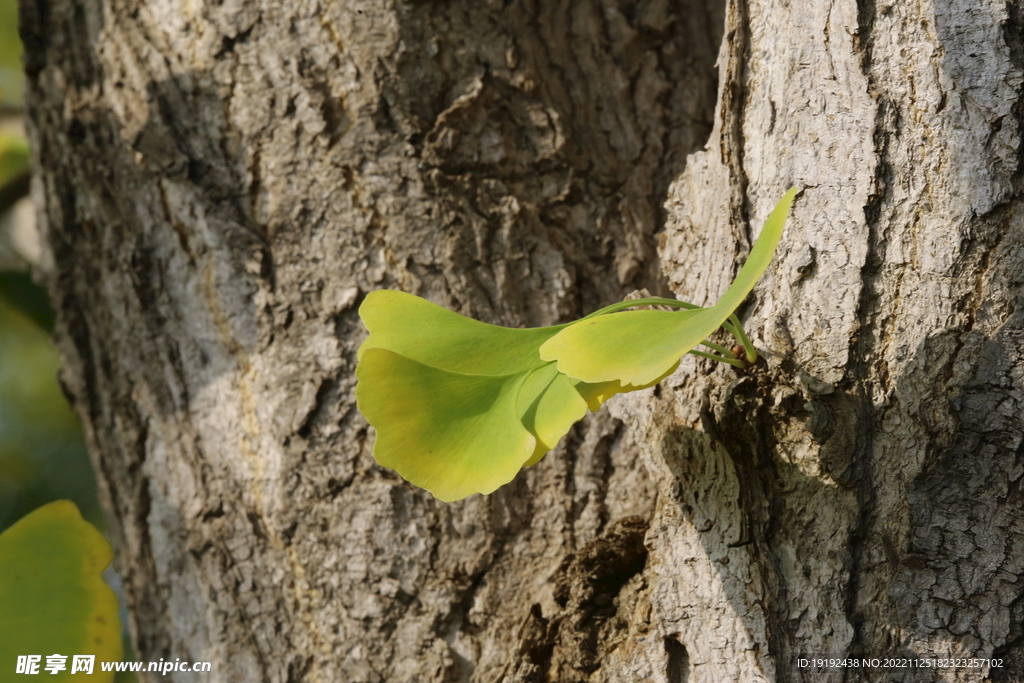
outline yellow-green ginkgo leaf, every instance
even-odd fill
[[[83,519],[75,505],[69,501],[56,501],[33,511],[0,534],[0,673],[0,679],[5,680],[16,670],[18,656],[40,655],[39,672],[49,681],[84,678],[101,683],[113,682],[114,672],[101,672],[99,662],[120,660],[122,656],[121,635],[117,598],[111,588],[103,581],[102,573],[112,560],[113,554],[109,543],[94,527]],[[95,655],[93,675],[71,674],[74,655]],[[67,655],[66,669],[54,675],[44,671],[48,655]]]
[[[535,451],[524,466],[534,465],[550,450],[556,446],[558,442],[574,424],[585,416],[588,405],[566,376],[558,371],[554,363],[549,363],[529,373],[521,388],[519,396],[519,408],[523,426],[536,437]]]
[[[518,329],[490,325],[461,315],[413,295],[393,290],[378,290],[367,295],[358,313],[370,333],[358,351],[359,358],[370,349],[383,348],[432,367],[466,374],[500,376],[517,374],[543,365],[538,350],[541,344],[566,326]]]
[[[544,361],[557,361],[559,370],[570,377],[589,383],[616,381],[635,387],[647,385],[666,375],[682,356],[693,349],[725,322],[746,297],[769,264],[780,239],[789,210],[798,188],[792,188],[784,196],[769,216],[740,273],[719,301],[711,308],[673,312],[648,310],[618,312],[581,321],[560,331],[541,346],[540,355]]]
[[[410,483],[429,491],[438,499],[448,502],[464,498],[474,493],[489,493],[510,481],[535,452],[536,438],[522,425],[518,402],[520,389],[528,373],[495,377],[457,373],[429,366],[383,348],[370,348],[363,352],[357,370],[356,396],[359,409],[377,432],[373,455],[379,464],[395,470]]]

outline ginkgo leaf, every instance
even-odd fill
[[[706,310],[692,311],[626,311],[583,321],[573,327],[579,330],[579,334],[567,335],[565,330],[541,347],[540,354],[543,359],[558,361],[559,370],[574,378],[590,383],[618,382],[622,385],[644,386],[662,376],[679,361],[682,355],[699,344],[709,334],[691,324],[694,318]],[[702,335],[690,342],[694,334]]]
[[[370,335],[357,351],[360,359],[369,349],[382,348],[432,367],[466,374],[496,376],[517,374],[543,365],[538,350],[545,341],[567,326],[563,325],[553,327],[514,329],[487,324],[461,315],[413,295],[393,290],[378,290],[368,294],[358,312]]]
[[[382,348],[434,368],[471,375],[503,377],[528,373],[520,394],[520,411],[524,425],[537,439],[534,453],[526,464],[533,465],[559,441],[573,424],[585,415],[587,406],[565,376],[560,374],[552,363],[544,363],[539,356],[540,345],[567,325],[542,328],[514,329],[490,325],[465,317],[418,297],[398,291],[382,290],[369,293],[360,308],[360,315],[371,334],[359,349],[359,357],[372,348]]]
[[[377,432],[373,455],[379,464],[393,469],[410,482],[429,491],[440,500],[450,502],[477,493],[489,493],[510,481],[535,452],[536,438],[522,425],[518,403],[520,390],[528,373],[494,377],[451,372],[426,365],[386,349],[371,348],[364,351],[357,369],[356,399],[360,410]]]
[[[769,216],[740,273],[719,301],[711,308],[672,312],[646,310],[618,312],[581,321],[560,331],[541,346],[540,355],[544,361],[557,361],[559,371],[587,383],[618,382],[640,388],[665,376],[680,359],[724,323],[749,293],[770,262],[777,246],[791,205],[799,188],[792,188],[784,196]]]
[[[90,680],[105,683],[113,682],[114,672],[101,672],[98,661],[116,661],[122,658],[121,633],[116,594],[102,579],[102,573],[112,560],[113,552],[108,542],[94,527],[83,519],[75,505],[69,501],[57,501],[38,508],[0,534],[0,669],[4,678],[14,672],[18,655],[46,655],[57,653],[68,655],[67,669],[52,680],[70,679],[71,655],[95,655],[96,663]]]
[[[523,426],[536,437],[537,441],[534,452],[524,466],[535,465],[548,451],[552,449],[574,424],[585,416],[588,405],[565,375],[557,371],[554,363],[548,363],[530,373],[520,390],[519,401],[519,409]]]
[[[360,369],[366,353],[374,349],[383,349],[432,368],[469,376],[501,378],[507,383],[518,377],[522,382],[518,400],[521,423],[536,439],[533,451],[525,465],[534,465],[586,414],[587,404],[566,377],[558,372],[554,364],[542,362],[539,355],[540,345],[566,326],[528,329],[511,329],[486,324],[457,314],[418,297],[401,292],[384,290],[369,294],[360,309],[360,315],[371,334],[359,349]],[[379,431],[392,429],[389,416],[384,416],[381,424],[372,423]],[[388,456],[381,450],[380,464],[390,466]],[[426,487],[438,496],[455,495]],[[402,475],[411,469],[407,464],[403,469],[394,467]],[[488,453],[482,452],[479,457],[486,463],[489,458]],[[418,485],[420,481],[405,477]]]

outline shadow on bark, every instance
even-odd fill
[[[695,531],[709,562],[717,568],[722,594],[755,643],[766,649],[777,670],[777,681],[872,681],[885,670],[886,680],[902,683],[931,683],[941,675],[931,668],[814,671],[797,666],[797,657],[992,658],[1003,662],[988,675],[992,681],[1014,681],[1022,669],[1024,597],[1018,578],[1024,565],[1020,542],[1024,535],[1023,451],[1020,434],[1024,433],[1024,312],[1016,311],[991,339],[969,330],[942,331],[925,340],[905,366],[909,371],[895,379],[886,404],[874,405],[856,389],[835,388],[805,376],[790,362],[733,381],[720,404],[703,412],[704,432],[681,428],[667,432],[660,450],[675,479],[672,502]],[[847,648],[840,652],[804,652],[808,629],[830,629],[817,592],[835,592],[849,628]],[[800,423],[820,449],[817,464],[791,461],[785,443]],[[913,477],[892,487],[878,481],[878,469],[890,469],[893,458],[915,462]],[[782,403],[772,405],[780,384],[800,389]],[[889,435],[902,428],[908,434],[895,449]],[[914,421],[910,427],[891,416],[895,411]],[[821,476],[808,476],[808,467],[818,465]],[[839,573],[819,575],[828,566],[841,568]],[[840,541],[829,546],[829,526]]]

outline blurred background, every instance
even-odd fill
[[[97,502],[95,480],[84,446],[80,425],[63,396],[57,380],[58,358],[49,338],[54,318],[45,291],[31,280],[31,266],[38,258],[39,246],[34,223],[34,213],[28,194],[28,152],[23,129],[23,81],[20,59],[21,46],[17,34],[17,0],[0,0],[0,532],[33,509],[53,500],[69,499],[76,503],[86,519],[103,529],[103,519]]]
[[[54,317],[45,290],[32,281],[32,266],[38,261],[40,248],[29,190],[29,152],[24,133],[23,76],[17,22],[17,0],[0,0],[0,532],[42,504],[61,499],[73,500],[87,520],[105,532],[105,522],[97,500],[95,476],[86,451],[80,424],[62,394],[57,378],[59,359],[50,339]],[[120,580],[111,568],[105,575],[121,599]],[[118,673],[116,683],[135,682],[134,673]],[[124,659],[134,659],[126,637]],[[122,599],[122,624],[127,621]]]

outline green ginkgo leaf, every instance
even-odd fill
[[[69,501],[56,501],[33,511],[0,534],[0,671],[4,680],[16,670],[18,656],[41,655],[40,673],[46,673],[45,680],[77,679],[82,673],[71,677],[72,655],[95,655],[94,671],[89,680],[111,683],[114,673],[100,671],[99,661],[118,661],[122,658],[121,633],[116,594],[103,580],[102,573],[112,560],[113,554],[109,543],[92,525],[83,520],[76,506]],[[66,670],[54,675],[42,671],[48,654],[67,655]]]
[[[535,452],[536,438],[522,425],[518,394],[529,373],[499,376],[470,375],[443,370],[412,360],[387,349],[371,348],[363,352],[357,371],[356,397],[360,410],[377,431],[373,454],[379,464],[394,469],[404,478],[446,502],[458,500],[474,493],[489,493],[511,480]]]
[[[534,370],[503,376],[472,375],[433,368],[383,348],[366,349],[358,366],[356,396],[360,410],[377,432],[373,455],[379,464],[396,470],[402,477],[448,503],[475,493],[489,493],[514,478],[521,467],[537,463],[586,413],[587,405],[570,381],[549,362]]]
[[[378,290],[368,294],[359,310],[359,314],[370,335],[359,348],[359,358],[370,349],[382,348],[433,367],[466,374],[497,376],[516,374],[536,368],[544,364],[537,351],[542,344],[567,326],[563,325],[550,327],[515,329],[487,324],[461,315],[413,295],[393,290]]]
[[[388,289],[370,293],[359,308],[359,315],[371,334],[359,348],[358,358],[375,348],[383,348],[435,369],[466,375],[503,378],[506,383],[514,377],[522,380],[519,396],[519,412],[523,427],[538,439],[533,453],[525,465],[535,465],[587,412],[587,404],[564,375],[560,375],[552,362],[543,362],[539,350],[542,344],[567,326],[561,325],[548,328],[512,329],[481,323],[413,295]],[[378,425],[371,421],[378,430],[389,430],[389,424]]]
[[[587,404],[568,379],[553,365],[540,360],[539,351],[541,344],[566,326],[514,329],[486,324],[460,315],[415,296],[398,291],[382,290],[370,293],[360,307],[360,315],[371,334],[359,349],[357,403],[378,434],[373,455],[379,464],[395,469],[405,478],[443,500],[455,500],[477,492],[487,493],[511,479],[520,467],[535,464],[586,414]],[[504,446],[493,441],[491,437],[459,439],[457,453],[420,444],[415,449],[391,447],[400,441],[409,444],[411,418],[397,422],[392,411],[380,410],[382,396],[360,388],[377,383],[377,372],[401,363],[392,358],[389,365],[379,358],[366,362],[375,349],[389,351],[397,356],[448,375],[421,371],[401,380],[414,384],[428,374],[435,379],[443,376],[447,380],[434,386],[433,405],[460,405],[462,386],[470,378],[492,378],[505,387],[518,386],[517,411],[518,425],[534,437],[534,446],[527,460],[516,463],[516,455],[506,460]],[[480,428],[480,423],[459,418],[447,424],[421,412],[416,415],[455,433]],[[461,474],[441,477],[455,486],[441,485],[436,473],[457,471]],[[455,387],[455,395],[445,397],[436,392]],[[476,462],[477,468],[466,468],[455,463]]]
[[[760,235],[740,273],[719,301],[711,308],[673,312],[645,310],[618,312],[581,321],[560,331],[541,346],[540,355],[544,361],[557,361],[559,370],[570,377],[589,383],[616,381],[636,387],[647,385],[666,375],[684,354],[688,353],[723,324],[746,297],[769,264],[780,239],[789,210],[798,188],[792,188],[784,196],[769,216]]]

